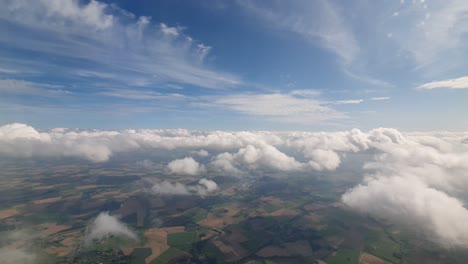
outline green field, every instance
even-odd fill
[[[180,233],[173,233],[168,235],[167,240],[168,245],[173,246],[175,246],[183,244],[188,244],[196,242],[198,240],[197,233],[198,232],[182,232]]]
[[[197,212],[194,216],[193,214],[192,220],[196,223],[205,219],[206,219],[208,212],[206,210],[202,209],[203,210],[199,210],[199,212]]]
[[[140,264],[145,263],[145,259],[149,256],[150,256],[152,251],[151,250],[150,248],[135,248],[132,254],[131,255],[131,263],[134,264]]]
[[[200,249],[202,253],[198,256],[198,259],[202,261],[208,261],[202,263],[223,263],[225,259],[225,258],[224,254],[210,241],[206,241],[208,242],[203,243],[203,245]]]
[[[375,239],[369,240],[366,244],[365,250],[371,254],[391,262],[394,263],[400,263],[400,258],[397,257],[400,255],[400,245],[397,243],[387,238],[383,238],[381,239]]]
[[[271,213],[278,210],[282,208],[281,206],[272,204],[268,204],[263,207],[263,208],[266,212]]]
[[[328,257],[325,260],[327,264],[358,264],[359,260],[359,252],[355,250],[344,248],[340,248],[335,254]]]

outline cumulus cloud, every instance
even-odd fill
[[[429,89],[427,90],[434,89],[442,88],[453,89],[468,89],[468,76],[464,76],[459,78],[432,82],[426,83],[419,86],[417,87],[420,89]]]
[[[348,164],[354,154],[363,164],[363,182],[343,195],[343,201],[352,209],[401,223],[407,223],[421,229],[437,241],[446,245],[463,246],[467,244],[468,230],[464,225],[467,213],[463,203],[464,192],[468,187],[468,132],[419,132],[405,133],[389,128],[379,128],[364,132],[357,129],[338,132],[274,132],[262,131],[254,132],[167,130],[125,130],[117,131],[81,130],[60,128],[41,131],[24,124],[10,124],[0,127],[0,156],[9,158],[64,157],[82,158],[95,162],[107,161],[117,154],[137,151],[144,156],[149,151],[160,150],[181,157],[166,164],[151,162],[141,162],[142,166],[165,168],[170,173],[186,175],[197,175],[205,172],[223,175],[256,175],[265,172],[290,172],[333,171]],[[153,185],[151,192],[161,195],[206,195],[214,193],[217,188],[216,183],[204,178],[194,185],[179,183],[163,182]],[[188,155],[197,155],[197,151],[203,158],[203,165]]]
[[[251,169],[255,169],[262,167],[280,171],[292,171],[301,169],[302,164],[294,159],[293,157],[288,156],[272,146],[267,145],[258,147],[249,145],[244,148],[241,148],[236,154],[225,153],[219,154],[211,164],[218,169],[233,173],[237,173],[240,171],[235,167],[241,166],[245,166]]]
[[[200,180],[196,185],[187,185],[177,182],[173,183],[166,181],[154,184],[151,189],[151,192],[158,195],[195,195],[203,197],[207,195],[212,194],[218,189],[216,182],[204,178]]]
[[[187,157],[183,159],[177,159],[170,162],[167,166],[168,171],[173,174],[188,175],[197,175],[206,171],[204,166],[199,164],[199,163],[192,158],[191,157]]]
[[[209,152],[203,149],[202,149],[198,151],[195,151],[193,152],[194,154],[199,156],[202,157],[206,157],[210,155]]]
[[[134,231],[129,228],[116,217],[111,215],[107,212],[102,212],[93,220],[87,228],[84,240],[85,245],[88,245],[96,241],[98,242],[107,239],[111,237],[117,237],[135,241],[137,241],[138,237]]]
[[[364,169],[368,172],[363,183],[347,191],[342,198],[345,204],[361,212],[370,214],[376,217],[387,219],[425,232],[429,238],[447,247],[466,247],[468,240],[468,229],[465,224],[468,219],[468,212],[463,203],[459,198],[468,185],[468,146],[462,143],[467,133],[410,133],[405,135],[393,129],[376,129],[369,133],[370,147],[377,152],[373,158],[365,164]]]
[[[454,198],[439,190],[432,188],[416,177],[402,176],[394,176],[390,177],[383,177],[375,179],[369,179],[365,184],[360,185],[343,195],[343,201],[349,206],[362,212],[369,213],[379,218],[390,219],[401,224],[412,227],[416,227],[430,234],[429,238],[434,239],[442,245],[450,247],[450,246],[465,247],[468,243],[468,229],[466,225],[468,218],[468,211],[458,199]]]

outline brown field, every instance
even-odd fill
[[[218,217],[211,213],[208,213],[207,218],[199,222],[200,225],[205,226],[211,227],[219,229],[236,222],[236,220],[234,217],[241,209],[236,205],[228,205],[224,207],[224,208],[229,211],[223,215],[224,216]]]
[[[58,225],[50,223],[46,223],[38,226],[40,229],[41,227],[41,231],[47,235],[52,235],[60,232],[66,230],[70,229],[73,226],[62,225]]]
[[[285,202],[281,199],[273,196],[267,196],[265,197],[261,197],[260,200],[266,202],[267,202],[274,205],[282,206],[284,203]]]
[[[72,248],[70,247],[58,247],[52,246],[44,250],[49,254],[51,254],[56,255],[60,257],[64,257],[68,255],[72,252]]]
[[[167,244],[167,235],[173,233],[183,232],[186,228],[182,226],[177,226],[175,227],[170,227],[158,229],[149,229],[145,231],[144,235],[147,240],[145,247],[151,248],[152,254],[145,259],[146,264],[151,262],[162,254],[162,253],[170,248]]]
[[[218,247],[219,250],[225,254],[227,254],[234,251],[231,246],[228,245],[222,241],[218,239],[214,239],[216,240],[212,240],[213,244],[217,247]]]
[[[363,252],[360,254],[359,263],[360,264],[387,264],[387,262],[373,255]]]
[[[209,231],[205,232],[205,236],[202,237],[201,240],[207,240],[217,235],[218,235],[218,233],[212,230],[207,230]]]
[[[230,227],[228,232],[223,233],[218,239],[213,240],[213,242],[226,256],[230,256],[227,261],[234,261],[237,259],[247,256],[249,252],[239,244],[248,240],[248,238],[242,233],[242,229],[239,227]]]
[[[53,188],[56,186],[50,185],[49,186],[43,185],[39,185],[41,186],[37,186],[32,189],[35,190],[48,190]]]
[[[62,200],[62,197],[58,196],[60,197],[54,197],[43,199],[38,200],[34,200],[33,203],[37,205],[44,204],[54,203],[58,202]]]
[[[84,186],[79,186],[75,187],[75,189],[80,190],[85,190],[97,188],[97,185],[82,185]]]
[[[131,192],[125,193],[121,193],[115,196],[114,199],[123,200],[127,199],[136,194],[140,192],[139,190],[136,190]]]
[[[297,210],[289,208],[283,208],[281,209],[280,209],[269,214],[272,216],[279,217],[293,217],[299,215],[299,212]]]
[[[121,248],[122,252],[124,256],[129,256],[133,253],[134,249],[135,248]]]
[[[107,191],[109,192],[104,192],[91,196],[92,198],[97,199],[101,198],[105,198],[105,196],[110,195],[119,195],[120,193],[120,191]]]
[[[68,247],[70,247],[74,245],[76,241],[76,238],[72,237],[68,237],[64,239],[60,242],[60,243],[65,246]]]
[[[152,254],[145,259],[145,263],[150,263],[158,257],[165,251],[170,248],[167,244],[167,234],[165,231],[158,229],[150,229],[146,231],[145,231],[144,235],[147,240],[146,245],[146,246],[151,248],[152,252]]]
[[[166,232],[168,234],[184,232],[185,231],[185,227],[183,226],[173,226],[175,227],[170,227],[160,228],[160,230],[162,230]]]
[[[10,209],[0,210],[0,220],[1,220],[18,215],[19,213],[19,211],[17,209],[14,208]]]

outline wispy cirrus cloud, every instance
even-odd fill
[[[0,94],[7,95],[24,95],[47,96],[51,97],[54,96],[60,96],[70,94],[70,91],[64,89],[64,87],[59,85],[44,84],[33,82],[21,80],[13,79],[0,79]]]
[[[431,82],[423,84],[419,86],[418,85],[418,89],[424,89],[428,90],[435,89],[443,88],[448,89],[468,89],[468,76],[458,78],[445,80]]]
[[[388,100],[392,98],[390,97],[374,97],[370,98],[370,100],[375,101],[379,101]]]
[[[345,104],[359,104],[363,102],[365,100],[361,99],[351,99],[349,100],[340,100],[332,102],[332,104],[338,104],[336,105]]]
[[[248,115],[259,117],[263,117],[275,121],[290,123],[300,123],[305,124],[318,123],[327,120],[348,118],[345,114],[325,105],[326,103],[309,96],[304,98],[303,94],[272,93],[270,94],[244,94],[230,95],[218,98],[214,101],[214,105],[225,108]]]
[[[359,46],[352,32],[331,2],[321,0],[312,2],[297,2],[293,5],[289,5],[290,3],[279,1],[272,1],[267,5],[257,1],[239,1],[240,5],[246,10],[282,29],[297,33],[313,43],[319,43],[324,48],[335,54],[346,64],[351,63],[356,57],[359,52]]]
[[[86,4],[73,0],[48,0],[30,1],[22,0],[18,1],[6,0],[0,13],[0,27],[13,31],[16,34],[0,34],[0,45],[3,49],[0,67],[13,70],[21,68],[43,69],[44,73],[60,76],[65,74],[80,78],[95,78],[127,85],[144,86],[165,83],[178,83],[213,89],[230,87],[238,85],[243,81],[235,75],[211,69],[205,65],[204,60],[211,48],[185,34],[183,28],[170,26],[163,23],[153,23],[150,17],[136,17],[116,11],[115,6],[93,0]],[[18,52],[34,53],[39,55],[32,63],[30,57],[17,56]],[[51,58],[62,63],[50,64]],[[7,52],[12,49],[16,52]]]

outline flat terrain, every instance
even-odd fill
[[[221,188],[216,195],[203,197],[182,195],[157,196],[149,192],[152,182],[164,180],[186,184],[196,184],[199,178],[160,174],[143,170],[134,163],[113,164],[108,166],[96,164],[71,165],[61,164],[20,168],[14,164],[4,163],[0,178],[0,248],[15,249],[38,253],[38,263],[132,263],[136,264],[163,263],[276,263],[379,264],[442,263],[465,263],[468,253],[464,251],[439,248],[418,236],[379,220],[351,212],[340,203],[340,194],[353,184],[327,181],[323,179],[297,176],[251,177],[237,178],[215,175],[204,175],[216,182]],[[100,212],[107,212],[116,216],[138,234],[139,242],[126,243],[114,238],[86,247],[82,246],[87,226]]]

